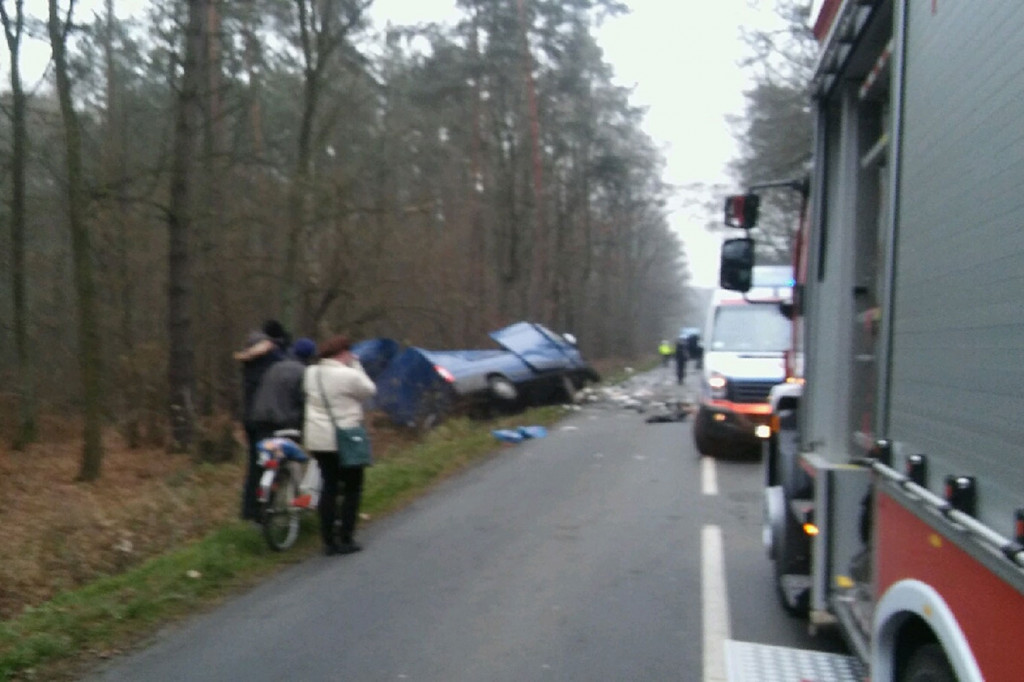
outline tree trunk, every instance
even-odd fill
[[[280,307],[282,318],[288,328],[293,328],[298,315],[299,277],[299,262],[306,243],[306,225],[309,185],[312,176],[311,168],[313,128],[320,92],[320,82],[326,57],[332,44],[324,41],[329,35],[316,26],[316,6],[306,0],[295,0],[303,53],[303,104],[300,116],[296,155],[296,166],[288,190],[288,207],[289,235],[285,256],[285,269],[282,279]]]
[[[192,297],[191,263],[189,244],[194,221],[193,189],[189,180],[195,165],[195,149],[200,132],[202,108],[200,83],[203,71],[200,61],[203,57],[205,19],[207,15],[207,0],[188,0],[188,22],[186,30],[182,83],[177,103],[168,218],[169,246],[169,297],[168,301],[169,349],[168,375],[171,434],[170,451],[186,452],[191,449],[195,436],[195,363],[191,313]]]
[[[13,137],[11,161],[12,185],[11,213],[13,322],[18,372],[17,382],[19,401],[18,425],[12,447],[19,451],[38,438],[36,414],[34,364],[27,338],[28,316],[26,297],[25,239],[26,151],[27,134],[26,115],[26,96],[21,79],[19,57],[24,25],[23,0],[16,0],[14,17],[9,16],[4,0],[0,0],[0,13],[10,56],[10,75],[12,110],[12,133]]]
[[[530,249],[532,253],[530,282],[525,283],[527,294],[523,312],[535,319],[543,319],[550,322],[554,312],[552,308],[553,301],[547,297],[550,276],[550,264],[553,260],[551,251],[552,247],[546,217],[545,191],[542,168],[541,133],[536,88],[533,71],[534,67],[529,40],[529,25],[524,0],[517,0],[517,10],[521,35],[522,67],[527,107],[526,118],[528,124],[531,155],[530,169],[533,192],[533,226]]]
[[[195,226],[198,235],[199,252],[195,269],[197,273],[198,300],[208,301],[198,312],[198,324],[201,329],[218,330],[213,339],[230,338],[230,305],[227,299],[229,274],[218,256],[225,252],[226,198],[225,188],[230,171],[226,139],[224,111],[221,98],[222,90],[221,19],[217,0],[208,0],[204,36],[206,44],[203,52],[207,93],[201,100],[205,107],[203,138],[204,149],[202,171],[205,192],[202,198],[202,218]],[[218,383],[225,354],[217,352],[218,341],[200,347],[199,360],[201,364],[197,389],[199,394],[198,409],[201,415],[212,415],[214,396],[219,388]]]
[[[121,366],[115,375],[119,380],[115,393],[121,432],[130,448],[140,447],[142,440],[142,425],[145,406],[145,383],[136,354],[137,347],[135,316],[137,308],[135,283],[132,278],[131,256],[135,245],[127,222],[128,204],[123,187],[127,177],[125,132],[119,78],[116,66],[116,18],[114,0],[105,0],[103,42],[105,73],[106,99],[102,155],[102,182],[108,189],[110,225],[116,276],[116,299],[119,304],[117,320],[117,343],[122,350],[119,362]]]
[[[79,123],[73,104],[66,52],[66,24],[60,21],[57,0],[48,0],[49,6],[48,29],[53,56],[56,81],[64,132],[68,194],[68,210],[72,241],[72,257],[78,308],[79,363],[82,381],[82,395],[84,410],[83,452],[78,480],[91,481],[100,477],[103,454],[101,435],[101,408],[99,320],[89,232],[86,220],[86,196],[82,166],[81,135]]]
[[[311,318],[311,312],[300,308],[300,297],[304,282],[310,275],[302,266],[312,261],[312,232],[314,227],[310,223],[312,192],[317,179],[314,164],[314,130],[323,93],[328,64],[345,43],[349,32],[357,27],[365,10],[372,4],[371,0],[293,0],[297,11],[298,29],[303,61],[303,93],[296,152],[296,167],[288,189],[288,208],[289,236],[285,256],[285,267],[281,284],[281,317],[287,328],[294,329],[298,321]]]

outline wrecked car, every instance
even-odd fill
[[[537,323],[519,322],[489,334],[500,348],[473,350],[434,350],[417,347],[398,348],[395,342],[383,338],[360,342],[353,349],[360,358],[378,389],[374,407],[386,413],[394,422],[408,426],[429,427],[451,412],[464,411],[477,416],[487,416],[496,411],[513,411],[531,406],[573,401],[576,393],[588,383],[600,381],[598,373],[585,362],[571,336],[557,334]]]

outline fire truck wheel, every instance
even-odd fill
[[[796,617],[805,617],[809,609],[809,591],[800,579],[808,573],[802,568],[796,555],[798,550],[795,545],[797,530],[787,514],[774,530],[773,537],[773,576],[777,596],[782,607],[787,614]]]
[[[940,645],[936,643],[929,643],[918,648],[911,656],[907,663],[904,674],[900,677],[900,682],[957,682],[951,666]]]

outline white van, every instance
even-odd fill
[[[745,294],[724,289],[716,291],[709,308],[703,336],[704,353],[699,392],[699,405],[693,429],[696,447],[702,455],[715,456],[758,452],[757,427],[768,424],[770,409],[767,399],[771,387],[785,380],[785,352],[790,348],[792,327],[782,308],[792,301],[792,268],[788,266],[758,266],[754,268],[752,289]]]

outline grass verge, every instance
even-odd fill
[[[101,659],[113,657],[142,642],[163,625],[212,606],[286,566],[309,557],[320,548],[313,515],[305,518],[299,542],[284,554],[267,549],[259,532],[248,524],[232,520],[199,540],[150,560],[123,573],[101,579],[79,589],[64,592],[48,602],[24,610],[19,616],[0,624],[0,680],[69,680]],[[528,424],[550,425],[565,415],[560,407],[546,407],[485,423],[456,418],[443,424],[417,442],[390,451],[367,472],[362,511],[372,517],[384,515],[399,508],[441,480],[500,450],[501,446],[491,435],[492,429]]]

